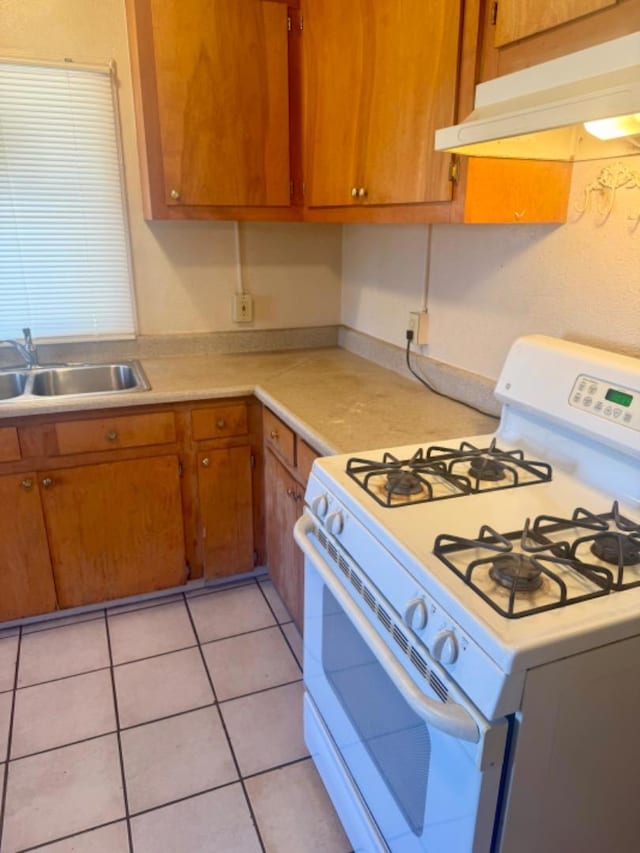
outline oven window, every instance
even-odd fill
[[[424,721],[413,712],[374,657],[326,586],[323,590],[322,662],[325,675],[333,691],[357,732],[396,803],[414,834],[419,837],[423,831],[431,749],[429,732]]]

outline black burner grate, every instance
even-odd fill
[[[609,513],[595,514],[583,508],[577,508],[569,519],[540,514],[533,522],[527,519],[523,530],[502,535],[486,525],[481,528],[476,540],[444,534],[437,537],[434,546],[434,554],[495,610],[508,618],[519,618],[569,605],[640,585],[637,575],[625,580],[625,568],[640,564],[640,526],[621,515],[616,501]],[[546,587],[546,601],[538,606],[531,605],[519,610],[517,606],[523,596],[534,595],[543,581]],[[563,577],[568,580],[567,570],[588,583],[591,588],[584,592],[569,591]],[[490,594],[482,585],[482,579],[488,575],[496,585],[506,590],[506,598]],[[601,541],[607,537],[605,558],[593,553],[592,545]],[[589,532],[572,539],[552,538],[574,530]],[[467,551],[477,552],[480,556],[467,561],[458,559]],[[591,562],[595,555],[599,563]],[[611,569],[601,563],[610,563]]]
[[[446,499],[483,492],[547,482],[552,479],[552,468],[548,464],[527,459],[521,450],[504,451],[498,448],[495,439],[485,448],[478,448],[464,440],[457,449],[434,446],[418,449],[410,459],[401,460],[386,451],[380,461],[355,457],[347,461],[346,473],[382,506],[395,507]]]

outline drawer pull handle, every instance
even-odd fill
[[[30,478],[24,478],[21,483],[21,487],[26,490],[31,490],[33,487],[33,480]]]
[[[218,429],[224,429],[226,425],[226,423],[225,419],[221,418],[217,420],[216,425]]]
[[[272,439],[276,441],[279,439],[279,435],[277,430],[271,430],[270,435],[271,439]]]
[[[47,477],[41,481],[44,488],[49,488],[53,486],[54,482],[53,478]]]
[[[106,439],[111,442],[116,441],[118,438],[118,434],[116,431],[112,430],[106,433]]]
[[[201,462],[202,466],[207,467],[209,467],[210,463],[210,459],[208,457],[204,457]]]

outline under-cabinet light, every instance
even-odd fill
[[[601,140],[609,140],[633,135],[640,134],[640,113],[633,114],[598,120],[584,122],[584,126],[587,132]]]

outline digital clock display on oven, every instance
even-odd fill
[[[614,389],[609,389],[605,395],[605,399],[608,401],[623,407],[629,407],[633,400],[633,395]]]

